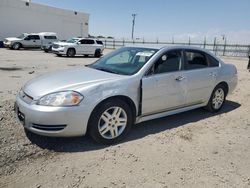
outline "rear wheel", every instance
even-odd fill
[[[67,50],[67,56],[70,57],[74,57],[76,53],[75,50],[76,49],[71,48]]]
[[[101,56],[101,50],[100,49],[96,49],[94,56],[98,58]]]
[[[12,46],[13,49],[15,50],[19,50],[21,46],[21,44],[19,43],[14,43]]]
[[[220,84],[221,85],[216,86],[212,93],[212,94],[208,103],[206,107],[205,107],[208,111],[213,112],[218,112],[222,107],[225,101],[227,93],[226,94],[226,89],[224,85]]]
[[[123,101],[118,99],[113,99],[115,100],[109,100],[105,102],[96,108],[91,115],[88,127],[89,127],[89,132],[92,138],[99,143],[104,144],[112,144],[117,142],[121,140],[129,131],[131,127],[133,118],[132,115],[129,105]]]

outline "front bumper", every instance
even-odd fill
[[[5,42],[3,43],[4,47],[9,48],[11,47],[11,43],[7,43]]]
[[[81,136],[86,134],[88,121],[90,113],[86,107],[82,105],[70,107],[56,107],[42,106],[34,104],[29,104],[25,102],[21,99],[19,94],[16,99],[16,110],[18,118],[23,124],[24,128],[34,133],[45,136],[62,137],[66,137]]]
[[[66,55],[66,51],[65,48],[53,48],[52,46],[52,52],[56,54]]]

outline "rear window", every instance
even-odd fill
[[[45,39],[57,39],[57,37],[55,36],[44,36]]]
[[[103,42],[101,41],[97,41],[96,40],[97,44],[103,45]]]
[[[207,64],[206,58],[204,54],[198,51],[192,51],[186,50],[185,55],[186,55],[186,59],[185,68],[187,70],[197,69],[204,68],[208,67],[208,62]]]
[[[219,66],[219,61],[215,59],[215,58],[210,55],[207,54],[208,59],[209,63],[210,68],[211,67],[215,67]]]

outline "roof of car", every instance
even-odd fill
[[[125,47],[129,47],[142,48],[147,48],[159,50],[164,49],[183,49],[198,50],[206,52],[210,52],[208,50],[198,47],[194,46],[184,45],[178,45],[168,44],[170,45],[157,44],[153,45],[149,44],[144,44],[136,45],[138,44],[133,45],[129,44],[131,45],[125,45]]]

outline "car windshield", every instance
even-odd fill
[[[22,39],[26,37],[26,35],[22,34],[21,35],[16,38],[18,38]]]
[[[139,71],[147,62],[157,51],[156,49],[145,48],[125,47],[114,51],[104,56],[98,60],[94,63],[87,66],[89,67],[100,70],[117,74],[128,75],[132,75]]]
[[[75,43],[80,39],[72,38],[70,39],[69,39],[65,42],[71,43]]]

